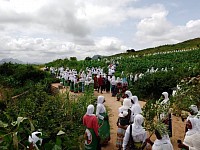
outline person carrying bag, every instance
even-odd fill
[[[125,135],[123,141],[123,146],[122,144],[123,150],[143,150],[145,146],[146,142],[145,143],[147,135],[147,134],[145,130],[142,126],[142,124],[144,120],[143,116],[141,114],[137,114],[134,119],[134,123],[128,126],[128,128],[126,130]]]

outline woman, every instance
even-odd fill
[[[103,103],[105,102],[105,100],[104,96],[98,96],[97,103],[96,115],[98,118],[99,129],[99,133],[100,139],[101,139],[100,144],[107,144],[110,139],[110,127],[108,119],[108,116],[106,112],[106,109]]]
[[[138,100],[138,97],[136,96],[132,96],[132,104],[133,102],[131,109],[132,114],[131,117],[131,122],[135,121],[134,120],[134,118],[137,114],[141,114],[142,112],[142,110]]]
[[[133,141],[134,145],[133,143],[134,147],[133,150],[140,150],[145,146],[145,142],[147,135],[146,131],[145,130],[142,126],[142,124],[144,121],[144,119],[142,115],[141,114],[137,114],[134,119],[134,123],[128,126],[128,128],[126,130],[125,135],[123,141],[123,150],[125,150],[127,147],[130,137],[131,135],[132,137]],[[131,134],[130,132],[130,128],[132,128]]]
[[[119,109],[119,117],[117,123],[118,128],[117,132],[117,136],[116,147],[120,150],[122,149],[123,139],[125,134],[126,128],[127,130],[128,125],[130,125],[131,112],[130,107],[131,109],[131,100],[127,98],[126,97],[123,101],[123,107],[122,105]]]
[[[99,136],[98,132],[99,128],[97,117],[93,114],[94,110],[94,106],[90,104],[87,108],[87,112],[86,113],[83,117],[83,125],[86,126],[85,135],[85,150],[98,150],[100,149],[99,140]]]
[[[178,143],[178,147],[183,149],[186,150],[200,150],[200,141],[199,143],[200,136],[199,123],[199,119],[197,118],[189,118],[186,123],[186,125],[188,129],[188,132],[187,130],[184,140],[183,144],[179,139]]]
[[[167,125],[169,133],[169,137],[172,137],[172,119],[171,114],[168,109],[168,112],[164,112],[160,114],[160,118],[164,124],[165,123]],[[167,92],[163,92],[162,95],[164,98],[161,102],[160,104],[165,108],[163,109],[167,109],[167,107],[169,107],[170,102],[168,97],[168,93]]]
[[[157,139],[153,142],[149,139],[151,138],[147,138],[146,141],[148,143],[152,146],[152,149],[151,149],[150,147],[145,149],[150,150],[148,149],[154,150],[173,150],[173,147],[170,140],[168,135],[167,134],[161,135],[161,134],[156,128],[155,133]]]
[[[122,82],[120,78],[118,77],[117,76],[116,86],[117,100],[118,102],[122,96],[122,92],[121,94],[122,90]]]
[[[116,83],[115,76],[111,76],[113,77],[110,79],[111,86],[112,85],[111,89],[112,97],[115,97],[116,95],[116,91],[115,93],[116,89]]]

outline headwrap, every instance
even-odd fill
[[[134,122],[132,126],[132,135],[135,136],[137,135],[145,132],[144,128],[142,126],[143,121],[144,123],[144,119],[142,115],[141,114],[137,114],[134,118]]]
[[[132,95],[131,91],[128,90],[124,93],[129,96],[127,97],[131,99],[132,99]]]
[[[104,100],[104,96],[98,96],[97,103],[103,104]]]
[[[199,119],[197,118],[189,118],[188,121],[189,119],[192,125],[192,129],[190,129],[186,132],[186,136],[189,136],[194,134],[200,131],[198,125],[199,127]]]
[[[98,96],[97,101],[96,115],[99,119],[103,120],[104,118],[105,117],[101,115],[101,113],[105,113],[106,111],[106,109],[103,103],[105,98],[103,97],[105,96]]]
[[[188,108],[195,114],[199,113],[198,112],[198,109],[196,105],[192,105]]]
[[[136,96],[132,96],[132,101],[133,99],[134,104],[139,104],[138,97]]]
[[[132,104],[131,105],[131,100],[127,98],[126,97],[123,101],[123,106],[121,106],[125,109],[129,109],[130,108]]]
[[[93,116],[94,114],[93,115],[94,109],[94,105],[90,104],[89,106],[88,104],[86,115]]]
[[[168,94],[167,92],[163,92],[162,95],[164,96],[164,100],[160,103],[163,104],[164,104],[168,102],[169,101]]]

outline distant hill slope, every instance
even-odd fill
[[[17,59],[10,58],[6,58],[1,60],[0,59],[0,64],[7,63],[11,62],[11,63],[24,64],[25,64],[25,63]]]
[[[135,52],[123,53],[112,55],[107,57],[114,57],[127,55],[134,54],[145,54],[150,53],[163,52],[177,50],[189,49],[194,48],[200,48],[200,38],[194,38],[196,39],[191,39],[186,41],[175,44],[169,44],[156,47],[150,48],[145,49],[136,51]]]

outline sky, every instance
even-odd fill
[[[46,63],[57,59],[61,59],[75,57],[79,60],[96,55],[101,55],[106,56],[124,52],[129,49],[139,50],[166,44],[173,44],[195,38],[200,37],[200,0],[194,0],[190,1],[188,0],[0,0],[0,60],[4,58],[12,58],[20,60],[26,63]]]

